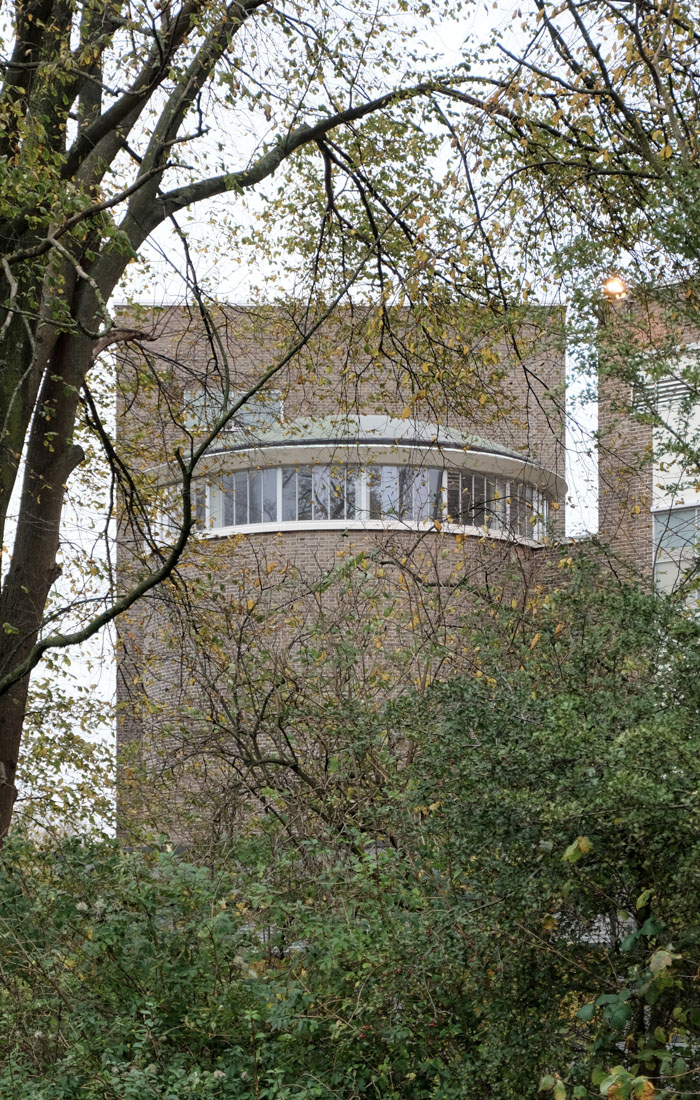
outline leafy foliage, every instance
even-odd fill
[[[395,699],[381,711],[345,712],[347,743],[364,751],[390,727],[412,750],[399,758],[364,818],[359,816],[351,750],[335,760],[335,813],[326,821],[310,807],[307,823],[291,840],[281,814],[262,815],[224,851],[211,850],[199,866],[176,853],[138,848],[122,853],[112,842],[67,841],[58,849],[10,847],[2,870],[3,1009],[9,1043],[2,1086],[15,1096],[331,1096],[514,1098],[539,1092],[552,1097],[691,1095],[697,1064],[700,1006],[696,985],[700,928],[694,879],[698,856],[698,627],[671,604],[594,574],[598,565],[565,558],[558,585],[534,594],[527,609],[498,606],[489,627],[472,634],[482,662],[476,674]],[[294,793],[281,787],[267,792],[278,808]]]

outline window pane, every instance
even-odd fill
[[[297,519],[296,491],[297,477],[297,471],[293,468],[287,468],[282,470],[282,519],[285,521],[293,521]]]
[[[158,510],[153,530],[156,538],[165,542],[172,542],[178,534],[182,521],[182,499],[177,491],[167,490],[162,508]]]
[[[312,517],[312,472],[310,467],[299,468],[297,479],[298,489],[298,520],[310,520]]]
[[[692,549],[698,538],[697,513],[695,508],[691,507],[655,514],[654,522],[656,542],[661,550],[673,550]]]
[[[523,533],[524,536],[532,538],[535,519],[534,492],[533,487],[529,485],[524,485],[520,488],[524,498],[525,518]]]
[[[261,471],[249,471],[249,513],[248,522],[252,524],[262,522],[262,497],[263,479]]]
[[[430,469],[428,473],[430,505],[430,513],[429,518],[434,520],[442,518],[443,514],[443,495],[442,491],[443,479],[443,471],[440,469]]]
[[[199,484],[194,488],[193,495],[193,511],[196,524],[201,527],[204,527],[206,523],[206,486]]]
[[[460,522],[471,525],[474,521],[472,507],[473,495],[472,491],[473,487],[473,475],[470,473],[463,473],[461,477],[461,501]]]
[[[684,569],[680,562],[666,559],[661,559],[656,561],[654,569],[654,578],[657,591],[667,594],[672,593],[682,582],[684,575]]]
[[[370,487],[370,518],[397,518],[400,514],[399,469],[394,466],[381,466],[368,471],[368,479]]]
[[[345,518],[345,469],[342,467],[336,467],[331,471],[330,488],[330,518],[335,519],[341,519]]]
[[[535,522],[532,535],[535,539],[542,539],[546,533],[547,513],[548,502],[544,494],[536,490],[533,496],[533,507],[535,518]]]
[[[494,520],[497,524],[504,525],[505,521],[505,483],[499,479],[487,479],[487,512],[490,519]]]
[[[397,518],[401,516],[401,504],[400,499],[399,476],[400,471],[397,467],[389,466],[384,466],[382,469],[382,506],[384,515]]]
[[[398,497],[397,512],[401,519],[410,520],[417,518],[414,502],[414,489],[418,484],[419,479],[424,476],[422,472],[418,472],[409,467],[398,467]]]
[[[420,470],[415,476],[414,487],[414,516],[416,520],[434,520],[440,518],[442,511],[442,471],[435,469]],[[457,473],[457,494],[453,492],[452,496],[457,498],[454,502],[459,512],[460,507],[459,496],[459,486],[461,479]],[[460,518],[455,521],[460,523]]]
[[[248,399],[234,416],[231,426],[246,427],[262,430],[281,420],[282,406],[282,399],[279,391],[271,391],[258,394]],[[230,392],[229,399],[229,407],[233,405],[244,396],[246,391],[235,389]]]
[[[248,523],[248,474],[245,470],[244,472],[238,472],[234,475],[235,483],[235,521],[236,525],[243,525]]]
[[[228,527],[234,525],[234,475],[230,474],[224,476],[222,483],[223,503],[223,514],[222,518],[224,527]]]
[[[508,530],[510,534],[517,534],[518,500],[517,494],[518,490],[517,483],[512,481],[507,484]]]
[[[214,484],[209,487],[209,510],[208,527],[211,529],[216,529],[223,526],[223,492],[220,484]]]
[[[327,519],[329,514],[330,471],[325,467],[315,467],[313,470],[313,519],[318,520]]]
[[[472,523],[476,526],[482,527],[486,522],[486,479],[481,475],[473,475],[473,512]]]
[[[447,480],[447,512],[449,520],[455,523],[462,522],[461,493],[461,474],[457,471],[448,471]]]
[[[195,389],[186,389],[183,396],[184,423],[187,430],[192,432],[203,431],[212,427],[223,413],[222,393],[214,381],[211,388],[199,387]]]
[[[472,474],[466,472],[448,471],[447,480],[447,513],[451,521],[455,523],[471,524],[473,522],[471,512],[471,500]],[[441,482],[441,471],[434,471],[439,477]],[[437,512],[432,517],[436,518]]]
[[[267,469],[263,471],[263,495],[262,516],[263,522],[277,522],[277,469]]]
[[[346,471],[346,519],[354,519],[357,515],[357,506],[359,475],[359,469],[350,466]]]
[[[380,519],[382,515],[381,476],[381,470],[376,468],[367,471],[367,477],[369,490],[370,506],[370,519]]]

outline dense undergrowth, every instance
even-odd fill
[[[542,600],[520,632],[494,630],[478,677],[435,685],[428,692],[391,701],[380,715],[358,715],[357,743],[365,745],[390,722],[414,747],[377,794],[370,823],[357,817],[357,786],[336,784],[348,810],[341,829],[315,819],[291,841],[280,816],[264,819],[226,847],[182,854],[157,844],[122,847],[111,839],[74,837],[56,844],[11,837],[0,862],[0,1095],[22,1100],[174,1100],[331,1097],[486,1098],[628,1096],[692,1096],[698,1089],[700,923],[698,919],[699,655],[697,624],[663,602],[611,582],[592,591],[574,580],[569,590]]]

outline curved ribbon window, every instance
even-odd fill
[[[366,468],[338,465],[286,467],[239,471],[207,483],[199,481],[194,490],[194,512],[198,526],[212,532],[252,525],[297,522],[378,521],[414,523],[444,522],[496,534],[539,540],[545,536],[548,518],[547,496],[530,483],[470,471],[380,464]]]

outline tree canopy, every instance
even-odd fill
[[[231,235],[226,247],[240,257],[264,253],[292,282],[294,295],[319,307],[282,352],[280,363],[296,352],[356,283],[379,302],[408,306],[423,336],[462,299],[502,318],[563,289],[583,306],[599,305],[600,275],[623,266],[631,283],[676,308],[667,284],[684,282],[681,325],[696,325],[697,47],[692,5],[659,2],[616,5],[570,1],[556,7],[538,2],[519,8],[515,33],[467,39],[462,60],[449,71],[422,46],[425,29],[461,11],[400,4],[381,13],[369,4],[346,9],[271,7],[264,3],[94,7],[89,4],[18,4],[8,12],[0,110],[4,163],[2,190],[0,519],[8,554],[0,602],[1,832],[8,827],[30,673],[47,650],[81,643],[173,570],[187,539],[191,518],[189,484],[203,451],[193,442],[181,455],[183,518],[181,537],[119,597],[65,601],[56,586],[65,488],[81,464],[103,448],[114,479],[130,494],[134,483],[96,400],[95,357],[112,345],[150,337],[135,322],[123,329],[108,304],[125,273],[160,226],[168,224],[182,247],[182,274],[200,311],[207,307],[181,213],[218,197]],[[605,369],[640,379],[641,366],[610,354]],[[251,228],[245,196],[262,190],[265,199]],[[19,474],[17,521],[6,528],[7,509]],[[698,396],[693,365],[684,368],[691,402]],[[224,410],[214,433],[235,412],[234,403]]]

